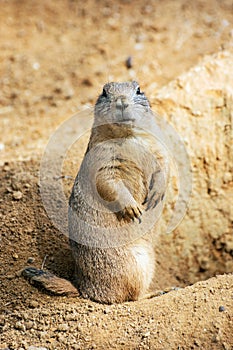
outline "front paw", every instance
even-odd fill
[[[138,219],[139,221],[140,222],[141,222],[142,208],[140,205],[130,205],[124,208],[124,209],[117,213],[117,216],[119,220],[123,220],[122,219],[128,222]]]

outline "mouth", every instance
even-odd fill
[[[123,119],[122,119],[117,122],[118,124],[129,125],[133,125],[135,121],[135,119],[131,118],[125,118]]]
[[[123,122],[133,122],[136,120],[133,118],[124,118],[120,121]]]

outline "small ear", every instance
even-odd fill
[[[139,85],[136,91],[137,96],[138,95],[142,94],[141,93]]]
[[[106,88],[103,88],[102,95],[103,97],[107,97],[107,93],[105,89]]]

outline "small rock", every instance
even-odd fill
[[[35,259],[33,257],[29,257],[27,261],[27,263],[32,264],[30,263],[34,263]]]
[[[89,304],[87,306],[88,311],[93,312],[95,309],[93,305]]]
[[[82,349],[81,345],[77,344],[73,344],[72,347],[74,350],[81,350]]]
[[[25,331],[25,329],[26,329],[24,324],[23,323],[18,321],[18,322],[15,323],[15,327],[16,329]]]
[[[37,301],[33,300],[32,299],[29,303],[29,307],[32,308],[36,308],[40,305],[39,304]]]
[[[55,87],[53,91],[55,92],[53,93],[61,94],[62,92],[62,90],[60,86],[56,86],[58,87]]]
[[[225,311],[225,307],[223,306],[219,306],[219,312],[224,312]]]
[[[112,311],[108,308],[105,308],[103,311],[104,314],[107,314],[111,312]]]
[[[67,83],[68,84],[64,84],[62,91],[63,91],[63,95],[65,99],[71,99],[74,95],[74,91],[71,85]]]
[[[27,312],[23,312],[22,314],[22,318],[25,320],[27,320],[29,316]]]
[[[150,331],[147,332],[143,334],[143,338],[145,338],[150,336]]]
[[[14,192],[19,191],[21,191],[21,184],[15,180],[12,180],[11,186]]]
[[[12,256],[14,260],[17,260],[18,258],[18,254],[17,253],[13,253]]]
[[[50,314],[48,310],[44,309],[41,310],[41,315],[44,316],[48,316]]]
[[[227,172],[223,174],[223,182],[226,183],[233,181],[232,180],[233,175],[232,174],[231,172]]]
[[[21,191],[14,191],[13,194],[13,198],[16,200],[20,200],[21,199],[23,195]]]
[[[60,331],[65,331],[65,332],[69,330],[69,325],[64,323],[65,324],[62,324],[58,325],[57,330]]]
[[[25,322],[25,328],[28,330],[32,328],[33,328],[33,322],[32,321],[29,321]]]
[[[81,83],[83,85],[88,86],[90,86],[88,87],[93,86],[93,84],[91,80],[89,79],[91,78],[84,78]]]
[[[5,318],[2,316],[0,316],[0,326],[3,326],[5,323]]]
[[[35,62],[32,64],[32,68],[35,70],[39,70],[40,68],[40,63],[39,62]]]
[[[126,64],[127,69],[129,69],[133,67],[133,65],[132,60],[133,62],[132,57],[133,56],[129,56],[126,60],[125,64]]]
[[[134,47],[136,51],[137,50],[138,51],[143,49],[144,47],[145,46],[141,43],[136,43]]]
[[[5,165],[3,169],[5,172],[11,171],[10,170],[10,166],[9,165]]]

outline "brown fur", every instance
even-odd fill
[[[160,205],[164,195],[168,177],[168,170],[166,154],[162,151],[160,146],[149,132],[154,122],[148,101],[143,93],[141,93],[136,82],[130,83],[109,83],[104,86],[103,94],[98,98],[95,108],[95,119],[86,153],[75,181],[69,203],[69,232],[76,270],[75,275],[75,286],[78,290],[77,294],[104,303],[112,303],[138,299],[146,295],[153,277],[155,260],[153,245],[153,231],[144,232],[142,228],[147,219],[146,213],[152,211]],[[74,287],[53,275],[46,276],[44,272],[33,275],[31,270],[32,279],[42,283],[44,287],[55,292],[74,293]],[[148,126],[146,131],[144,125]]]

